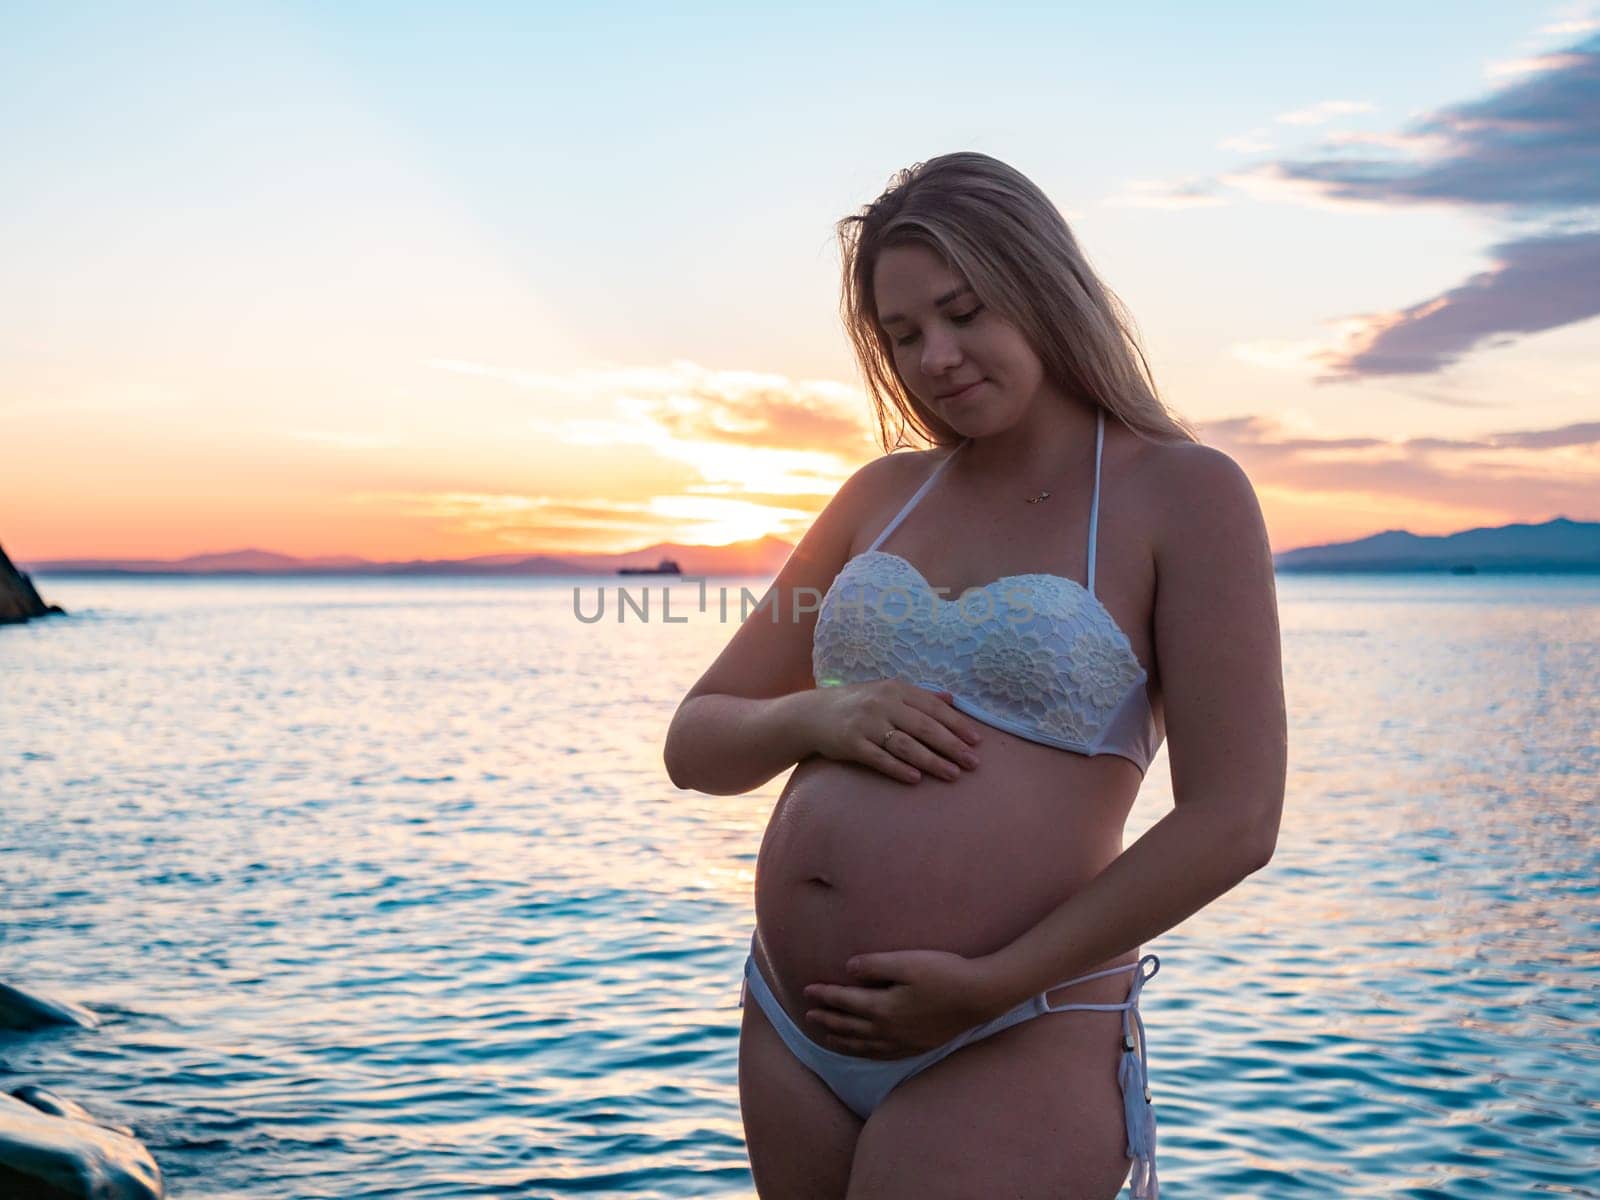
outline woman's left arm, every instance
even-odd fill
[[[1245,474],[1228,456],[1207,446],[1169,447],[1160,532],[1156,539],[1155,656],[1162,689],[1174,808],[1078,893],[987,962],[1003,1008],[1127,951],[1175,926],[1269,862],[1275,847],[1286,782],[1287,738],[1273,561],[1258,501]]]
[[[1275,582],[1266,530],[1254,491],[1241,469],[1225,453],[1188,443],[1162,454],[1153,624],[1157,669],[1161,683],[1175,807],[1077,893],[1014,941],[987,957],[969,960],[938,951],[894,951],[856,956],[850,968],[859,985],[810,985],[805,993],[822,1007],[811,1018],[837,1050],[890,1056],[927,1048],[1171,929],[1270,861],[1275,846],[1286,781],[1287,740]]]

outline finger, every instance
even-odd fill
[[[859,761],[890,777],[906,783],[918,783],[922,776],[918,769],[872,741],[864,739],[858,757]],[[902,744],[910,740],[910,736],[888,738],[892,746]]]
[[[869,1020],[826,1008],[812,1008],[805,1013],[806,1019],[813,1024],[827,1030],[834,1035],[866,1039],[871,1039],[876,1031],[874,1025]]]
[[[930,744],[946,757],[970,770],[977,766],[980,759],[975,747],[982,736],[976,732],[976,724],[953,708],[947,707],[933,714],[934,728]]]
[[[971,753],[971,747],[982,740],[981,725],[953,707],[954,693],[914,687],[901,697],[904,708],[917,715],[909,721],[895,715],[894,722],[910,729],[922,740],[954,761],[959,761],[961,755]]]
[[[980,724],[954,707],[955,695],[948,691],[934,693],[944,701],[944,707],[935,713],[936,717],[959,736],[962,741],[969,745],[976,746],[982,741],[982,728]]]
[[[900,960],[900,952],[890,952],[857,954],[848,960],[845,967],[851,978],[868,985],[881,985],[908,982],[908,976]],[[865,989],[868,994],[881,998],[883,988],[879,987],[869,987]]]
[[[897,723],[918,742],[916,753],[909,752],[903,739],[890,739],[900,757],[926,770],[949,780],[959,778],[961,770],[976,768],[979,760],[971,748],[935,717],[920,709],[909,707]]]
[[[888,748],[900,759],[927,773],[949,781],[959,778],[961,771],[959,764],[940,755],[930,748],[929,741],[940,738],[940,727],[927,715],[907,705],[895,719],[898,733],[888,739]]]
[[[803,993],[811,1005],[832,1010],[843,1015],[874,1021],[882,1017],[885,1000],[883,988],[863,987],[833,984],[813,984],[803,988]]]
[[[949,692],[938,693],[945,705],[934,713],[939,721],[957,735],[963,744],[969,746],[976,746],[983,740],[982,725],[954,707],[954,694]]]

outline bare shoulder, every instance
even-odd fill
[[[923,479],[942,459],[951,453],[951,447],[935,447],[928,449],[900,449],[882,455],[872,460],[859,469],[856,474],[876,486],[894,487]]]
[[[906,460],[914,457],[914,453],[896,452],[881,455],[865,462],[851,472],[837,490],[827,508],[837,522],[849,523],[861,515],[864,507],[869,507],[894,487],[906,475]]]
[[[1174,553],[1217,553],[1220,543],[1249,544],[1264,541],[1265,531],[1258,498],[1246,473],[1232,457],[1215,447],[1189,441],[1147,442],[1136,455],[1136,469],[1142,497],[1150,515],[1153,547],[1159,559]]]
[[[912,480],[926,476],[938,451],[898,451],[878,456],[859,466],[848,476],[815,519],[795,550],[795,560],[807,566],[805,584],[826,586],[848,558],[863,529],[870,528],[887,505],[916,485]]]
[[[924,482],[942,458],[950,453],[949,447],[937,447],[927,450],[905,449],[883,454],[859,467],[841,487],[831,508],[838,508],[837,520],[848,528],[853,540],[858,540],[861,533],[881,526],[906,497]]]

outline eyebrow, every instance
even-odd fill
[[[942,306],[964,294],[974,290],[968,283],[957,288],[935,299],[935,306]],[[905,321],[905,315],[896,313],[879,316],[880,324],[885,325]]]

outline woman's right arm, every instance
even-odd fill
[[[685,696],[671,722],[663,751],[667,773],[676,786],[716,795],[731,795],[753,790],[816,751],[815,713],[818,697],[810,666],[816,606],[847,559],[857,525],[897,464],[888,455],[863,466],[838,491],[795,548],[760,604],[740,625],[719,656]]]
[[[754,789],[815,752],[808,707],[815,697],[814,689],[768,698],[752,698],[729,694],[709,693],[687,696],[680,706],[669,729],[664,755],[668,774],[675,786],[715,795],[737,795]]]
[[[682,701],[668,731],[663,757],[673,784],[715,795],[739,794],[761,786],[792,765],[814,754],[859,764],[907,784],[919,783],[925,772],[951,781],[978,763],[970,748],[982,740],[977,723],[951,706],[951,697],[901,680],[883,679],[817,689],[810,663],[817,606],[848,558],[855,530],[886,494],[897,499],[912,480],[903,469],[911,455],[894,455],[870,462],[847,481],[798,545],[758,607],[744,620],[721,654]],[[884,731],[899,731],[890,752]]]

